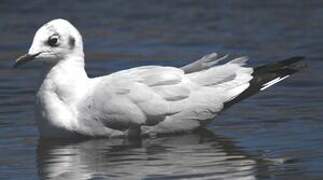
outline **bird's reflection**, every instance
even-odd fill
[[[205,130],[192,134],[162,137],[151,139],[138,139],[134,140],[114,139],[98,139],[62,142],[62,140],[39,140],[38,153],[38,165],[40,178],[45,179],[90,179],[94,178],[113,179],[153,179],[157,178],[176,179],[180,178],[213,179],[217,178],[224,179],[255,179],[256,175],[256,171],[257,161],[244,153],[237,147],[229,139],[217,136]]]

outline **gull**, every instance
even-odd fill
[[[89,78],[84,68],[85,64],[84,60],[83,43],[82,37],[78,30],[68,21],[63,19],[54,19],[39,28],[34,37],[29,52],[16,60],[14,67],[18,67],[23,64],[32,61],[37,61],[42,63],[41,81],[36,96],[35,111],[40,137],[49,138],[69,138],[81,136],[92,137],[123,137],[154,136],[165,134],[191,132],[206,125],[224,110],[236,103],[287,78],[301,69],[300,63],[304,57],[293,57],[271,64],[254,67],[246,67],[247,56],[228,60],[228,56],[220,56],[216,53],[211,53],[192,63],[180,68],[164,66],[147,66],[137,67],[112,73],[108,75],[93,78]]]

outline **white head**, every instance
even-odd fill
[[[45,63],[55,64],[60,61],[68,58],[69,57],[74,57],[83,60],[84,55],[83,50],[83,44],[81,35],[78,31],[71,23],[66,20],[62,19],[56,19],[49,22],[44,25],[37,31],[35,35],[31,46],[27,54],[17,59],[16,62],[15,67],[26,62],[33,60],[38,60]]]

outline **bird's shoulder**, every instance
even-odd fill
[[[142,67],[138,67],[120,71],[113,73],[109,76],[112,81],[122,80],[126,80],[138,83],[142,83],[148,86],[152,86],[169,85],[178,83],[182,81],[184,77],[184,71],[178,68],[173,67],[161,66],[140,66]]]
[[[117,95],[126,97],[130,99],[135,102],[151,101],[151,98],[155,97],[160,101],[174,101],[183,99],[188,97],[190,93],[190,84],[185,76],[184,71],[178,68],[173,67],[159,66],[143,66],[130,69],[119,71],[103,77],[99,77],[96,87],[97,90],[104,91],[106,95],[110,95],[113,96]]]

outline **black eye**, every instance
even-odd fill
[[[58,36],[53,36],[49,37],[49,38],[47,42],[49,46],[56,47],[58,46]]]

